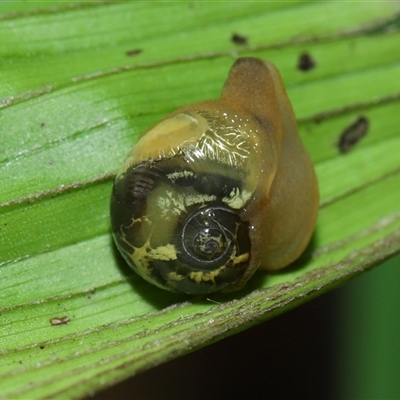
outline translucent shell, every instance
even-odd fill
[[[139,275],[158,286],[168,290],[196,294],[235,290],[241,288],[257,268],[273,270],[284,267],[296,259],[308,244],[314,228],[318,207],[318,186],[312,163],[298,136],[294,115],[277,70],[271,63],[253,58],[243,58],[236,61],[231,70],[220,99],[198,103],[178,109],[142,135],[117,174],[111,198],[111,214],[113,233],[117,246],[128,263]]]

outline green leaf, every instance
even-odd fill
[[[38,2],[0,3],[0,180],[3,186],[0,195],[0,379],[4,398],[82,397],[166,361],[278,315],[329,290],[400,251],[400,144],[398,111],[400,103],[400,5],[396,2],[196,2]],[[228,295],[214,295],[209,299],[193,298],[164,292],[143,281],[127,267],[115,249],[110,232],[108,209],[113,176],[140,133],[167,113],[187,103],[218,97],[231,64],[238,56],[254,56],[273,61],[280,70],[299,122],[300,134],[313,159],[320,183],[321,205],[315,236],[305,254],[292,267],[275,274],[257,273],[242,291]],[[349,154],[340,154],[337,145],[340,134],[361,116],[368,118],[371,129]],[[298,56],[307,51],[315,61],[315,68],[306,72],[297,69]],[[247,45],[237,45],[230,40],[233,32],[248,37]],[[55,318],[69,317],[67,323],[54,326]]]

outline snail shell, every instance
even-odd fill
[[[318,185],[311,161],[298,135],[295,118],[278,72],[272,64],[255,58],[241,58],[234,63],[220,99],[193,104],[175,111],[142,135],[117,174],[111,198],[111,214],[113,233],[116,244],[129,265],[141,276],[159,287],[173,291],[196,294],[235,290],[241,288],[257,268],[272,270],[283,268],[297,258],[307,246],[314,228],[318,207]]]

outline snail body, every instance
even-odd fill
[[[318,186],[312,163],[298,135],[295,118],[278,72],[272,64],[255,58],[237,59],[231,70],[220,99],[197,103],[183,107],[169,115],[142,135],[127,157],[116,177],[111,198],[111,218],[114,238],[117,246],[130,266],[145,279],[164,289],[192,294],[237,290],[243,286],[256,269],[276,270],[285,267],[299,256],[308,244],[314,228],[318,209]]]

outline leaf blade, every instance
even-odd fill
[[[23,53],[32,43],[11,39],[4,48],[16,68],[3,69],[12,85],[0,85],[3,98],[0,177],[8,184],[1,193],[0,222],[0,308],[0,337],[1,343],[0,374],[5,397],[42,397],[60,395],[80,397],[158,364],[268,319],[332,288],[400,250],[399,184],[400,180],[396,108],[400,100],[382,101],[385,96],[399,93],[399,60],[395,52],[386,51],[399,42],[398,26],[388,35],[383,28],[396,19],[396,3],[355,3],[345,8],[333,2],[288,4],[276,3],[266,9],[260,2],[247,9],[239,4],[232,12],[222,1],[208,8],[201,5],[196,28],[178,25],[169,31],[170,44],[186,33],[188,37],[178,45],[162,47],[164,37],[157,27],[149,25],[143,45],[161,48],[161,52],[143,52],[143,60],[123,69],[125,43],[135,39],[137,33],[117,32],[114,41],[122,41],[114,48],[96,31],[97,37],[61,43],[60,32],[52,31],[53,36],[48,44],[39,41],[45,31],[34,26],[35,46],[30,53]],[[112,175],[139,133],[163,115],[185,103],[218,96],[231,62],[232,49],[242,54],[272,59],[281,70],[300,123],[300,132],[314,160],[321,187],[322,204],[315,238],[308,251],[294,266],[278,274],[257,274],[244,290],[236,294],[212,297],[220,304],[159,291],[134,275],[116,254],[109,231],[108,206]],[[117,6],[112,4],[35,14],[22,14],[0,20],[3,29],[12,25],[20,36],[27,33],[17,25],[32,21],[61,21],[70,28],[94,19],[100,12],[105,19],[111,7],[132,13],[136,6],[127,2]],[[336,146],[338,136],[361,112],[371,120],[371,130],[351,154],[339,156]],[[306,42],[306,49],[317,58],[317,68],[307,75],[295,69],[296,61]],[[228,41],[233,28],[244,29],[256,47],[241,50]],[[168,7],[159,10],[142,3],[140,11],[161,21]],[[52,326],[51,318],[65,316],[71,318],[67,325]],[[342,18],[325,20],[323,16],[328,10],[340,12]],[[216,9],[225,11],[224,24],[214,16]],[[267,30],[259,28],[267,16],[272,21]],[[31,62],[33,66],[33,78],[23,76]],[[72,67],[78,60],[68,49],[77,50],[82,62]],[[96,64],[106,54],[110,55],[110,63]],[[76,10],[82,18],[76,22],[69,19]],[[315,16],[313,26],[305,23],[310,14]],[[317,35],[318,39],[302,39],[300,35]],[[191,11],[185,10],[178,18],[185,19]],[[40,83],[48,72],[47,86]],[[314,115],[325,112],[319,122]],[[183,11],[184,2],[174,7]],[[379,32],[369,36],[373,26]],[[207,30],[198,28],[207,21]],[[300,40],[292,40],[293,32]],[[376,57],[369,56],[372,48]]]

